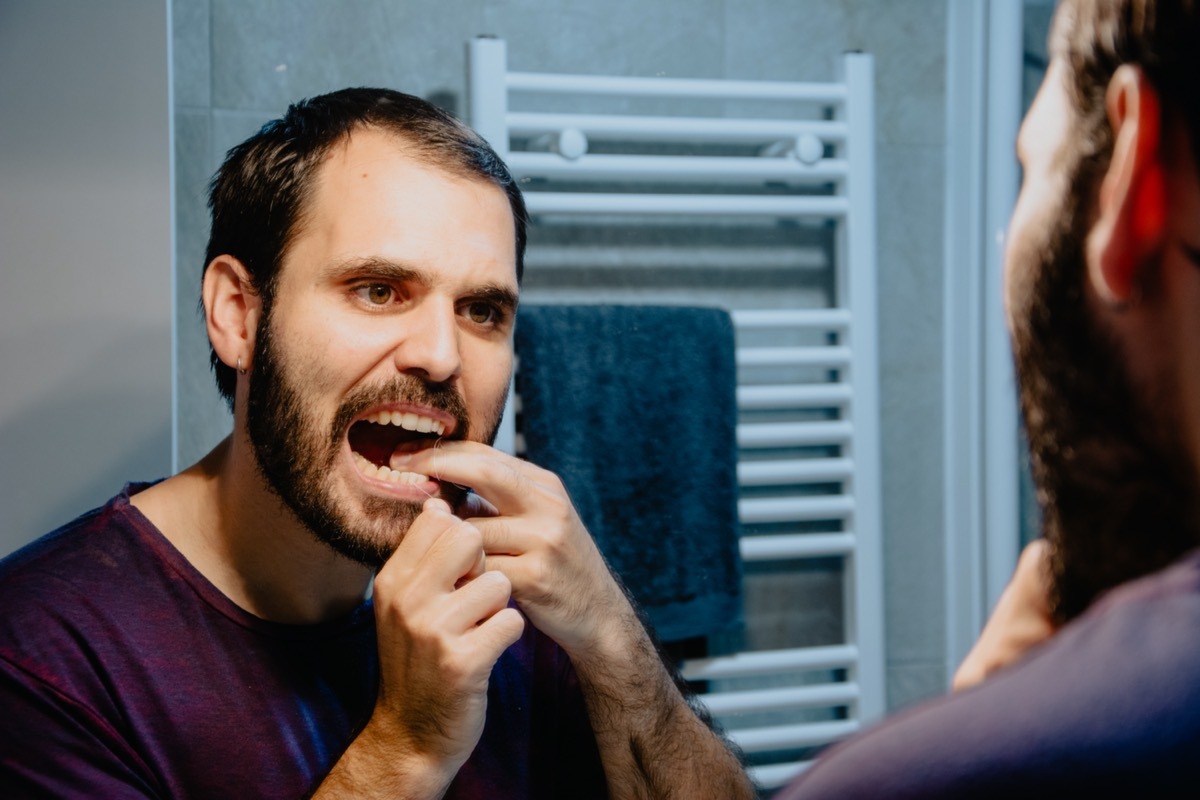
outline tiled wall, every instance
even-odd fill
[[[942,222],[946,0],[605,0],[459,0],[439,3],[392,0],[173,0],[176,158],[178,329],[180,467],[199,457],[229,431],[229,418],[213,387],[197,300],[207,226],[204,190],[223,153],[297,98],[351,85],[385,85],[423,96],[461,113],[464,109],[466,40],[481,33],[508,39],[510,66],[515,70],[791,80],[836,79],[841,52],[857,49],[875,54],[877,89],[877,179],[885,564],[889,703],[894,709],[944,688],[941,438]]]

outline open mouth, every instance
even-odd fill
[[[390,462],[394,453],[414,452],[430,447],[454,428],[443,421],[409,411],[379,410],[368,414],[351,425],[348,434],[348,441],[358,469],[367,476],[395,483],[414,484],[426,482],[429,476],[411,472],[403,472],[391,469]]]

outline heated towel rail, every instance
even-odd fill
[[[673,302],[722,305],[732,311],[737,339],[741,547],[748,583],[746,648],[728,655],[687,660],[682,671],[703,690],[702,699],[748,756],[753,776],[765,789],[781,786],[806,766],[815,751],[852,733],[885,710],[882,600],[875,252],[873,80],[871,55],[846,54],[841,81],[820,83],[562,75],[509,71],[505,40],[482,37],[468,43],[470,122],[504,158],[523,187],[532,219],[524,295],[539,302]],[[727,276],[714,290],[689,277],[708,270]],[[521,442],[509,423],[503,436],[518,453]],[[813,619],[817,635],[791,624],[797,619]],[[796,275],[786,292],[769,282]],[[812,593],[803,586],[834,586]]]

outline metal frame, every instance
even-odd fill
[[[1021,114],[1022,3],[997,0],[969,3],[947,0],[947,142],[944,313],[944,509],[946,600],[946,677],[950,677],[977,637],[988,614],[1015,568],[1020,543],[1019,433],[1015,386],[1002,303],[1003,241],[1020,180],[1013,149]]]

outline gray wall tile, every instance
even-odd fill
[[[846,48],[874,53],[876,61],[876,92],[878,136],[880,143],[943,143],[945,136],[945,76],[946,0],[910,0],[900,3],[883,0],[843,0],[850,20],[850,32]]]
[[[949,679],[941,663],[901,663],[890,664],[888,673],[887,684],[889,704],[893,711],[907,707],[919,702],[943,695]]]
[[[844,4],[832,2],[812,3],[782,3],[777,0],[748,0],[747,2],[727,3],[725,8],[726,64],[728,77],[752,79],[826,81],[840,79],[840,59],[849,38],[849,22]]]
[[[174,74],[174,101],[177,107],[207,107],[211,101],[210,21],[211,14],[210,0],[171,0],[172,28],[171,50]]]
[[[484,4],[483,22],[487,32],[509,40],[510,67],[515,70],[679,77],[715,77],[723,75],[724,0],[695,0],[691,2],[646,2],[642,0],[610,0],[601,4],[591,0],[508,0]]]
[[[179,110],[175,116],[175,202],[176,228],[175,249],[176,267],[175,296],[176,312],[175,323],[177,371],[175,422],[179,467],[185,467],[202,457],[230,429],[230,418],[218,396],[208,365],[209,347],[203,319],[198,307],[208,233],[207,188],[214,167],[212,123],[210,111]]]
[[[937,145],[877,144],[878,259],[879,263],[881,403],[884,476],[883,484],[887,644],[889,657],[936,662],[944,651],[944,612],[941,473],[942,467],[942,279],[943,149]]]
[[[350,0],[333,4],[315,0],[213,0],[213,104],[227,110],[282,109],[295,100],[348,86],[384,86],[423,96],[436,92],[462,93],[465,82],[464,42],[480,32],[480,1],[447,3],[398,3],[379,0]]]

